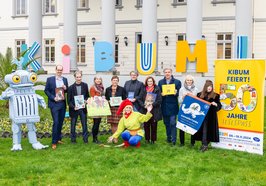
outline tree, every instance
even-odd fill
[[[4,55],[0,53],[0,94],[3,91],[7,88],[8,88],[8,84],[5,83],[4,79],[6,75],[11,73],[13,71],[11,70],[16,70],[16,65],[14,64],[12,64],[13,57],[12,54],[12,49],[8,47],[6,51],[6,54]]]

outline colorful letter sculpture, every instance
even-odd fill
[[[137,46],[137,69],[140,74],[147,75],[151,74],[154,72],[156,65],[156,44],[154,43],[138,43]]]
[[[111,71],[114,66],[113,48],[111,44],[112,43],[104,42],[95,42],[94,47],[94,55],[95,67],[95,71],[98,72],[103,71],[101,72],[107,71]]]
[[[64,56],[63,57],[63,64],[62,62],[63,69],[63,73],[70,73],[70,55],[69,57],[70,53],[70,49],[71,50],[69,46],[67,45],[63,45],[61,51],[62,52]]]
[[[25,51],[26,51],[26,53],[25,53],[22,58],[21,56],[20,62],[22,65],[23,66],[27,66],[27,63],[31,62],[30,65],[32,69],[36,72],[41,68],[41,66],[38,62],[34,57],[35,53],[37,52],[40,47],[40,45],[36,42],[34,42],[32,46],[28,49],[28,51],[25,50],[27,50],[27,46],[28,45],[24,44],[21,47],[22,52]]]
[[[193,62],[196,61],[196,72],[208,72],[207,57],[207,50],[206,41],[204,40],[198,40],[196,43],[193,53],[191,53],[189,46],[187,41],[179,41],[177,42],[176,57],[176,72],[186,72],[186,67],[187,59],[189,62]]]
[[[248,37],[246,36],[238,36],[237,39],[237,57],[238,59],[242,59],[247,58],[248,44]]]
[[[37,79],[37,74],[22,69],[22,64],[18,64],[18,69],[14,72],[5,76],[5,81],[9,86],[0,96],[0,100],[9,100],[9,116],[12,121],[13,143],[12,151],[22,150],[21,143],[21,138],[22,134],[21,127],[22,124],[26,123],[28,130],[28,135],[29,141],[32,145],[33,148],[37,150],[47,148],[47,145],[43,145],[37,141],[35,123],[40,121],[40,118],[38,110],[38,103],[44,108],[46,108],[46,104],[43,97],[36,94],[33,86]],[[25,61],[25,58],[21,61],[16,60],[16,63],[25,62]],[[33,55],[31,54],[26,55],[31,57],[26,58],[26,59],[30,59]]]

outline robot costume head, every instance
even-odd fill
[[[34,84],[37,80],[37,74],[32,72],[30,72],[26,70],[15,70],[17,71],[13,72],[12,73],[5,76],[5,82],[10,85],[9,86],[14,88],[25,87],[33,86]]]

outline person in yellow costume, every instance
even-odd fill
[[[123,110],[123,116],[120,120],[119,122],[117,131],[111,136],[108,138],[108,142],[117,141],[117,139],[120,135],[121,133],[121,136],[124,141],[124,147],[134,146],[139,147],[140,147],[140,142],[141,140],[144,136],[144,132],[142,128],[141,129],[141,124],[148,121],[152,116],[153,115],[149,112],[152,110],[152,105],[148,106],[147,108],[147,112],[146,114],[142,114],[138,112],[134,112],[133,109],[133,104],[127,99],[121,103],[117,112],[118,116]]]

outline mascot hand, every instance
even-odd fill
[[[110,136],[107,141],[107,143],[112,143],[114,139],[114,137],[112,136]]]

